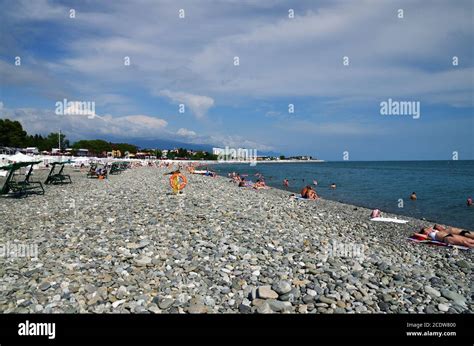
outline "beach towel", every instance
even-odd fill
[[[412,236],[407,238],[408,240],[413,241],[417,243],[422,243],[439,246],[450,247],[451,247],[463,250],[471,250],[470,248],[458,245],[449,244],[442,242],[434,240],[428,239],[419,239],[415,238],[415,235]]]
[[[370,221],[385,222],[390,222],[404,224],[408,222],[407,220],[398,219],[394,218],[390,218],[378,217],[376,218],[371,218]]]
[[[310,201],[315,201],[318,199],[310,199],[301,197],[301,195],[299,196],[297,196],[293,197],[297,200]]]

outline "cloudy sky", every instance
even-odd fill
[[[244,147],[287,154],[308,154],[328,160],[342,160],[346,150],[351,160],[450,159],[455,151],[461,159],[474,159],[473,138],[474,132],[473,1],[394,1],[239,0],[95,1],[0,0],[0,117],[19,120],[30,133],[46,133],[60,129],[71,139],[88,138],[118,139],[131,142],[137,139],[164,139],[218,146]],[[389,100],[419,102],[421,111],[418,120],[411,115],[382,115],[380,103]],[[56,102],[65,100],[95,102],[95,116],[56,114]]]

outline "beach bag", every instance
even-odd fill
[[[381,216],[381,211],[379,209],[376,209],[372,210],[371,214],[371,218],[377,218]]]

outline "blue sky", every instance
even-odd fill
[[[282,1],[220,0],[184,1],[32,1],[0,1],[0,117],[19,120],[29,132],[46,133],[60,129],[72,140],[83,138],[117,138],[131,142],[137,139],[164,139],[217,146],[243,147],[286,154],[308,154],[327,160],[342,160],[344,151],[348,151],[351,160],[390,160],[451,159],[454,151],[462,159],[474,159],[473,138],[474,132],[473,1]],[[380,102],[389,100],[420,102],[421,115],[418,120],[409,115],[380,115]],[[95,102],[97,117],[55,114],[55,103],[63,100]],[[179,104],[185,104],[185,113],[178,113]],[[294,104],[295,113],[288,113],[288,104]],[[460,59],[457,67],[452,64],[453,55]],[[21,57],[21,66],[14,66],[16,56]],[[131,66],[124,66],[125,56],[130,57]],[[343,56],[349,57],[349,66],[343,66]],[[240,66],[234,66],[234,56],[239,56]],[[184,9],[186,18],[179,18],[179,9]],[[294,10],[295,18],[288,18],[289,8]],[[70,9],[75,10],[75,18],[70,18]],[[399,9],[403,9],[403,18],[399,18]]]

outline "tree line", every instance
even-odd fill
[[[70,144],[66,138],[62,133],[59,139],[59,133],[51,133],[46,136],[36,134],[34,135],[28,135],[26,131],[23,128],[20,122],[7,119],[0,119],[0,145],[8,147],[22,148],[27,147],[36,147],[41,151],[49,151],[53,148],[57,148],[60,140],[61,144],[61,148],[67,148]]]
[[[37,147],[39,151],[46,151],[50,152],[53,148],[58,148],[59,141],[61,145],[61,149],[71,148],[73,156],[80,149],[87,149],[91,155],[102,156],[113,150],[119,150],[123,156],[126,152],[134,154],[138,152],[139,148],[134,145],[126,143],[114,143],[99,139],[89,140],[80,140],[75,142],[71,145],[70,141],[62,134],[52,132],[46,136],[38,135],[29,135],[23,128],[20,122],[7,119],[0,119],[0,146],[19,148],[33,147]],[[211,160],[216,160],[217,156],[205,151],[191,152],[184,148],[180,148],[175,152],[168,152],[166,157],[170,159],[179,158]],[[154,149],[143,149],[142,151],[159,158],[162,157],[162,151]]]

